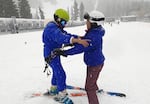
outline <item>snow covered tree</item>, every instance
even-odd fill
[[[39,9],[36,9],[35,18],[36,19],[40,19],[39,13]]]
[[[74,20],[77,20],[78,16],[79,18],[79,14],[78,3],[75,1],[77,0],[74,1],[73,10],[73,16]]]
[[[45,19],[44,13],[41,8],[40,6],[39,8],[40,18],[43,19]]]
[[[83,2],[81,2],[79,10],[80,10],[79,16],[81,21],[85,20],[84,19],[84,7]]]
[[[0,17],[4,17],[9,18],[13,16],[18,17],[19,17],[19,16],[16,4],[15,3],[13,0],[0,0]]]
[[[0,3],[0,17],[5,17],[5,0],[1,0]]]
[[[74,18],[73,7],[71,7],[71,19],[73,22]]]
[[[68,6],[67,11],[70,15],[70,11]]]
[[[19,0],[19,9],[20,17],[23,18],[32,18],[31,9],[30,11],[30,6],[27,0]]]

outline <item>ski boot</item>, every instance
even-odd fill
[[[54,100],[60,103],[65,104],[74,104],[72,100],[68,97],[68,92],[67,94],[66,90],[64,90],[60,92],[59,93],[58,95],[54,97]]]
[[[50,90],[46,90],[48,91],[43,94],[46,96],[54,96],[58,94],[57,86],[52,85],[50,88]]]

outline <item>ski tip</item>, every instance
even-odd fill
[[[96,92],[101,93],[105,93],[111,96],[126,97],[126,94],[118,92],[115,92],[105,91],[102,89],[101,89]]]
[[[113,96],[126,97],[126,94],[122,93],[114,92],[106,92],[110,95]]]
[[[126,94],[121,93],[119,96],[122,97],[126,97]]]
[[[31,97],[33,98],[34,97],[42,96],[42,93],[32,93]]]
[[[75,97],[80,96],[84,96],[88,94],[84,93],[80,92],[82,93],[70,93],[70,96]]]

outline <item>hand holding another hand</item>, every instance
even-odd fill
[[[67,54],[65,54],[64,50],[58,49],[56,49],[52,52],[56,55],[61,55],[65,57],[67,57]]]
[[[78,44],[82,44],[84,47],[88,47],[89,45],[88,41],[89,42],[92,40],[86,39],[79,39],[78,42]]]
[[[84,47],[88,47],[89,45],[89,43],[88,42],[92,41],[88,39],[83,39],[79,38],[75,39],[77,38],[73,38],[72,41],[72,43],[77,43],[83,45]]]

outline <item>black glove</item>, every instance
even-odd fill
[[[56,55],[61,55],[65,57],[67,57],[67,54],[63,51],[65,50],[57,49],[56,49],[52,52]]]
[[[73,44],[64,44],[64,47],[69,47],[67,46],[73,47],[74,46],[74,42]]]
[[[47,58],[49,57],[45,58],[45,62],[48,63],[49,63],[49,58]]]

